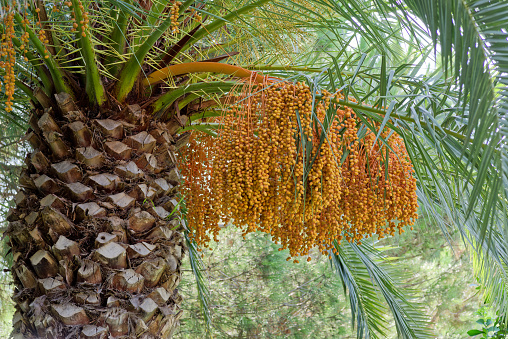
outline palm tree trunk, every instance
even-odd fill
[[[175,165],[175,141],[172,136],[177,127],[154,122],[136,105],[127,106],[121,113],[110,117],[98,114],[92,109],[79,109],[67,94],[58,94],[56,99],[58,106],[32,112],[27,139],[35,150],[26,157],[26,167],[20,178],[20,190],[16,197],[16,207],[9,212],[7,233],[14,258],[13,270],[16,310],[13,334],[15,338],[170,338],[182,314],[179,306],[182,300],[177,288],[180,281],[180,266],[185,250],[183,229],[175,212],[178,206],[177,190],[179,175]]]

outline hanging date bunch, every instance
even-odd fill
[[[13,99],[15,87],[15,73],[14,69],[16,60],[16,53],[13,42],[15,38],[14,23],[14,15],[9,6],[3,8],[5,14],[2,19],[4,29],[1,36],[0,49],[0,68],[3,72],[3,76],[2,83],[5,94],[7,97],[5,111],[8,112],[12,111]]]
[[[188,212],[187,217],[191,235],[199,245],[206,247],[212,237],[216,240],[220,228],[218,223],[231,224],[244,228],[244,234],[257,231],[269,233],[274,241],[290,252],[289,258],[308,255],[311,248],[316,247],[323,253],[334,250],[333,242],[346,240],[360,244],[362,239],[377,234],[381,237],[413,224],[417,217],[416,181],[413,176],[413,169],[401,138],[388,130],[381,133],[384,143],[369,131],[362,139],[358,137],[359,120],[351,108],[338,106],[326,90],[321,93],[321,100],[314,105],[312,92],[305,83],[272,82],[259,85],[245,84],[240,95],[232,96],[226,113],[215,121],[220,126],[215,137],[203,134],[195,134],[183,155],[183,171]]]
[[[0,69],[2,76],[0,83],[0,87],[4,92],[7,99],[5,102],[5,111],[9,112],[13,110],[13,101],[16,84],[16,74],[15,70],[16,62],[16,54],[19,53],[20,58],[26,62],[29,61],[28,55],[30,54],[29,47],[29,34],[28,30],[31,29],[36,33],[45,50],[42,56],[47,59],[49,55],[47,48],[49,41],[47,38],[46,33],[41,27],[40,18],[32,22],[28,19],[26,10],[30,5],[27,1],[20,4],[14,1],[7,1],[8,5],[2,7],[2,28],[0,42]],[[16,37],[15,25],[19,25],[22,29]],[[20,8],[26,9],[22,13],[18,13]],[[35,11],[39,14],[39,8]]]

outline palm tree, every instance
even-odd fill
[[[345,96],[334,103],[352,108],[360,120],[359,131],[369,130],[386,143],[379,130],[387,127],[403,138],[418,181],[418,196],[428,212],[438,208],[448,216],[441,221],[444,233],[450,224],[458,227],[478,260],[478,271],[493,299],[506,306],[507,252],[503,237],[506,231],[508,183],[506,136],[508,126],[505,113],[507,105],[506,18],[507,9],[500,1],[452,2],[441,0],[394,2],[368,1],[248,2],[167,1],[73,0],[64,3],[40,0],[15,3],[5,0],[3,4],[2,49],[5,98],[2,119],[30,127],[25,137],[33,149],[26,157],[15,200],[17,206],[8,213],[8,236],[13,258],[16,310],[13,335],[20,338],[113,337],[169,338],[181,318],[179,286],[181,262],[187,249],[200,282],[196,245],[186,236],[184,203],[178,192],[180,181],[176,152],[187,144],[191,130],[214,134],[215,124],[198,124],[199,120],[223,114],[221,96],[234,94],[240,77],[258,77],[246,69],[254,69],[281,79],[306,81],[313,91],[341,89]],[[349,293],[359,337],[382,335],[382,299],[386,300],[401,336],[423,338],[427,333],[418,314],[383,269],[376,265],[377,251],[370,246],[334,242],[331,260]],[[443,66],[428,77],[419,76],[433,50],[424,42],[427,29],[435,43],[440,43]]]

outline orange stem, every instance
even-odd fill
[[[190,73],[207,72],[225,74],[240,77],[253,77],[253,80],[259,83],[263,83],[265,77],[255,72],[245,69],[241,67],[217,62],[189,62],[166,67],[152,73],[146,78],[143,81],[143,86],[147,86],[156,84],[170,77]]]

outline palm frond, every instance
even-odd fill
[[[395,321],[398,334],[403,338],[434,338],[429,327],[429,320],[424,317],[422,307],[413,300],[413,296],[405,294],[401,291],[395,270],[388,263],[380,251],[370,244],[364,243],[360,246],[350,243],[336,244],[337,254],[330,253],[331,257],[330,261],[342,281],[345,292],[349,292],[352,314],[352,322],[357,324],[357,338],[371,338],[386,337],[386,315],[391,312]]]
[[[503,30],[508,24],[506,13],[508,9],[501,1],[454,1],[429,0],[425,1],[407,1],[407,5],[421,18],[428,27],[435,45],[440,43],[445,72],[451,72],[457,80],[455,85],[460,94],[453,106],[460,110],[450,110],[445,118],[455,118],[454,127],[459,128],[463,131],[465,139],[461,141],[460,152],[455,159],[459,161],[466,157],[467,178],[475,178],[473,187],[458,187],[460,195],[467,196],[466,220],[474,211],[482,216],[481,233],[485,234],[488,226],[497,224],[498,220],[506,220],[506,213],[495,207],[504,194],[500,185],[494,185],[496,179],[506,182],[502,172],[497,170],[501,164],[504,153],[497,150],[506,142],[506,134],[504,140],[500,135],[500,124],[506,119],[506,85],[495,83],[502,79],[507,70],[503,57],[508,47],[507,33]]]
[[[207,285],[203,276],[203,272],[205,272],[205,268],[198,251],[198,247],[194,240],[190,239],[186,230],[184,233],[187,250],[188,248],[189,261],[196,284],[201,311],[205,325],[207,330],[204,337],[211,338],[213,324],[210,307],[210,294]],[[182,207],[182,221],[186,224],[185,206]]]
[[[407,135],[409,144],[414,144],[413,154],[418,156],[424,165],[420,167],[419,176],[426,181],[424,201],[429,204],[436,203],[443,205],[451,218],[474,249],[473,255],[476,271],[494,303],[506,314],[506,275],[507,253],[503,244],[508,234],[508,211],[507,207],[508,191],[508,134],[507,126],[508,98],[508,31],[508,7],[504,1],[453,1],[428,0],[424,1],[407,1],[406,3],[428,27],[434,44],[440,44],[444,69],[456,79],[455,88],[460,93],[448,110],[438,113],[436,104],[424,116],[433,117],[434,130],[427,130],[425,138],[420,132],[420,139]],[[439,125],[460,131],[465,137],[461,140],[439,137]]]

